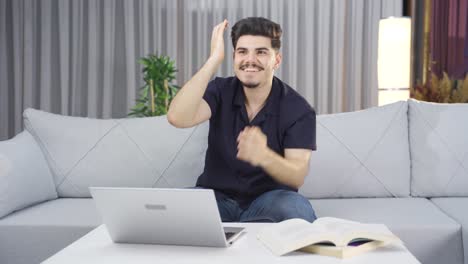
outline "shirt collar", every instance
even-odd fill
[[[272,88],[268,97],[267,96],[267,101],[264,107],[265,113],[272,115],[278,114],[279,108],[279,102],[281,95],[282,87],[281,81],[277,78],[273,76]],[[235,79],[235,84],[234,82],[235,92],[233,102],[233,106],[242,107],[245,103],[245,96],[244,91],[242,85],[240,81],[236,76]]]

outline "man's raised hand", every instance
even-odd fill
[[[211,43],[211,48],[210,57],[214,58],[218,63],[221,63],[224,58],[224,32],[228,25],[228,21],[225,19],[224,21],[214,27],[212,34]]]

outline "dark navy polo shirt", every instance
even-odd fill
[[[267,191],[278,189],[296,190],[277,182],[260,167],[253,166],[248,163],[237,159],[237,138],[240,132],[247,126],[258,126],[266,136],[268,147],[283,157],[285,148],[299,148],[316,150],[316,113],[303,97],[290,87],[279,79],[274,77],[271,90],[265,105],[250,123],[245,106],[245,97],[242,85],[236,77],[228,78],[216,78],[209,83],[203,98],[211,108],[210,125],[204,171],[197,181],[197,186],[213,189],[217,197],[226,196],[236,200],[242,205],[248,204],[259,195]]]

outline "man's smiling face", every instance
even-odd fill
[[[275,68],[277,69],[281,61],[281,55],[272,48],[270,38],[262,36],[244,35],[239,38],[233,55],[234,61],[234,69],[236,77],[240,80],[244,87],[251,88],[256,88],[264,85],[272,80]]]

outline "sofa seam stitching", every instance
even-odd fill
[[[64,179],[63,179],[57,187],[58,188],[66,181],[68,180],[70,174],[76,166],[78,166],[81,162],[91,151],[95,149],[100,142],[111,132],[117,127],[121,125],[120,124],[117,120],[113,120],[114,123],[115,121],[115,125],[108,130],[105,134],[101,136],[89,150],[75,163],[65,175]],[[74,183],[70,183],[73,188],[80,193]]]
[[[463,166],[462,161],[459,160],[457,156],[448,145],[445,141],[444,139],[438,132],[424,116],[419,108],[419,106],[418,106],[414,108],[418,111],[421,118],[432,130],[438,137],[442,143],[443,143],[447,150],[455,159],[458,164],[458,167],[462,167],[463,168],[466,173],[467,169]],[[446,193],[447,191],[448,186],[456,176],[457,168],[451,176],[443,188],[443,193]],[[465,157],[468,152],[463,155]]]
[[[340,140],[326,127],[322,125],[325,128],[332,134],[335,139],[339,141],[355,158],[361,165],[363,167],[378,181],[387,192],[389,194],[394,197],[397,197],[376,175],[363,163],[368,160],[371,155],[384,136],[388,133],[388,129],[393,123],[400,112],[401,112],[403,105],[401,105],[399,109],[396,111],[391,120],[387,125],[386,128],[382,134],[373,146],[371,147],[369,152],[364,160],[362,161],[351,151],[349,147]],[[332,196],[336,194],[339,190],[349,179],[353,178],[356,174],[358,170],[356,170],[356,171],[353,175],[353,176],[346,177],[342,184],[340,184],[332,194]]]
[[[36,142],[38,142],[38,144],[43,146],[43,148],[41,148],[45,150],[46,153],[44,154],[49,157],[49,158],[52,162],[53,163],[55,168],[61,173],[62,173],[60,168],[58,167],[57,162],[53,157],[50,152],[46,144],[44,144],[44,140],[40,137],[33,125],[30,119],[26,116],[25,117],[25,122],[29,122],[31,124],[30,127],[33,131],[32,136],[36,138]],[[58,188],[58,183],[56,186],[55,184],[55,178],[54,180],[54,184],[57,192]],[[50,171],[54,173],[55,174],[54,170],[48,166]],[[61,175],[56,175],[59,176]]]
[[[120,122],[120,126],[126,135],[129,139],[139,150],[143,155],[146,160],[148,166],[152,169],[153,173],[156,173],[160,171],[155,167],[152,164],[151,160],[147,154],[141,147],[128,133],[128,132],[123,125],[122,127],[123,122]],[[158,179],[162,177],[162,175],[160,172]]]
[[[168,169],[169,169],[176,159],[182,150],[190,139],[191,139],[195,132],[199,127],[199,125],[197,125],[193,130],[192,132],[187,138],[176,153],[173,158],[169,163],[166,168],[162,171],[161,176],[163,178],[165,178],[165,174]],[[153,189],[154,187],[157,183],[159,180],[159,179],[153,183],[152,185]],[[165,180],[170,186],[170,183],[165,179]]]

